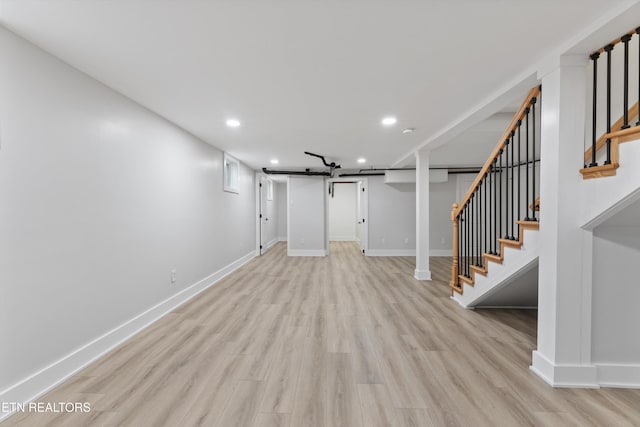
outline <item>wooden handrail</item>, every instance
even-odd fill
[[[622,42],[622,37],[627,36],[627,35],[631,36],[634,34],[640,34],[640,27],[635,29],[628,32],[622,36],[617,38],[609,43],[603,47],[593,52],[594,53],[604,53],[605,51],[605,47],[610,45],[613,46]]]
[[[488,173],[493,162],[499,155],[501,150],[505,147],[505,141],[509,139],[511,135],[511,132],[517,128],[517,122],[525,117],[525,110],[530,107],[531,100],[539,96],[541,91],[541,86],[536,86],[530,90],[527,96],[523,102],[504,133],[482,168],[464,197],[452,214],[453,218],[457,218],[462,210],[469,200],[482,180],[485,174]]]
[[[624,116],[621,116],[616,122],[612,124],[610,133],[605,133],[597,140],[596,145],[596,152],[600,151],[606,144],[606,140],[613,138],[618,131],[622,128],[624,121]],[[628,111],[628,117],[631,118],[637,116],[639,111],[639,105],[637,101],[636,103],[631,106]],[[584,160],[586,162],[591,161],[592,155],[592,147],[590,147],[585,151]]]

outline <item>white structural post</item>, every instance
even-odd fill
[[[580,209],[582,177],[579,172],[583,165],[585,134],[587,55],[560,57],[539,76],[542,82],[542,94],[540,188],[541,209],[540,216],[539,295],[537,350],[533,352],[531,369],[551,385],[558,386],[588,387],[597,386],[597,370],[591,363],[591,277],[583,266],[583,259],[590,263],[591,249],[591,234],[581,228],[576,210]]]
[[[416,160],[416,267],[414,277],[418,280],[431,280],[431,274],[429,268],[429,220],[429,151],[422,149],[415,152]]]

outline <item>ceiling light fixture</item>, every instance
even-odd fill
[[[366,162],[366,159],[364,158],[359,158],[358,157],[357,162],[361,164]]]
[[[384,117],[381,122],[384,126],[391,126],[397,123],[397,121],[396,117],[390,116],[386,117]]]
[[[415,131],[415,128],[406,128],[402,130],[402,133],[405,134],[411,133]]]
[[[275,165],[276,164],[280,163],[279,162],[279,160],[277,159],[273,159],[269,161],[271,162],[270,163]]]
[[[225,121],[227,126],[232,128],[236,128],[240,126],[240,121],[236,119],[229,119]]]

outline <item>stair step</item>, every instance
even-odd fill
[[[473,279],[470,278],[463,275],[458,275],[459,279],[472,286],[474,285],[474,283]]]
[[[496,255],[485,253],[484,255],[485,259],[501,264],[502,264],[503,259],[502,258],[500,255]]]
[[[487,275],[487,271],[484,267],[474,266],[476,265],[471,265],[470,268],[472,270],[476,273],[479,274],[486,276]]]
[[[507,246],[517,247],[521,247],[522,245],[524,243],[518,240],[504,239],[500,238],[502,239],[498,239],[499,242]]]
[[[539,221],[516,221],[517,224],[525,228],[533,228],[538,229],[540,224]]]

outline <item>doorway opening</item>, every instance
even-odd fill
[[[365,255],[368,249],[368,184],[366,178],[356,180],[334,178],[327,180],[327,222],[327,252],[331,241],[354,242],[358,245],[361,253]]]

